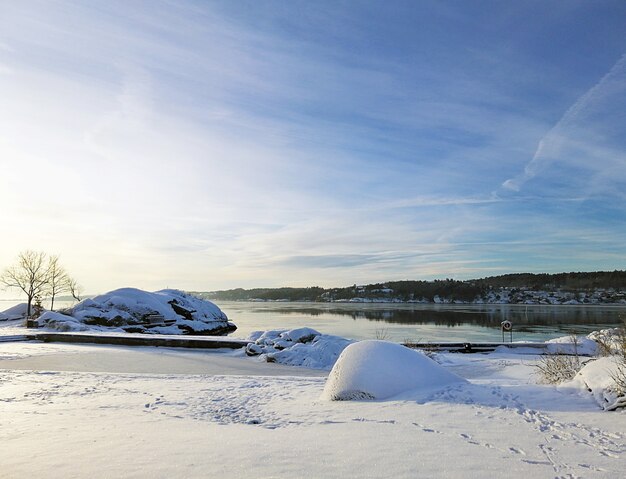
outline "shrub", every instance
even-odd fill
[[[583,365],[583,363],[578,353],[578,339],[574,334],[572,337],[573,351],[574,355],[567,355],[559,353],[547,353],[542,355],[539,363],[535,365],[538,374],[540,378],[540,382],[547,384],[556,384],[573,379],[575,375],[579,372]]]
[[[611,377],[615,383],[617,392],[619,396],[626,396],[626,319],[623,319],[623,326],[617,330],[616,336],[613,342],[615,346],[617,361],[617,365],[615,370]]]

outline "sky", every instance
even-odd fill
[[[0,1],[0,268],[8,267],[27,249],[55,254],[88,293],[99,293],[127,285],[155,291],[165,287],[196,290],[283,286],[340,286],[405,279],[472,278],[515,272],[552,272],[626,269],[626,2],[616,1],[298,1]]]

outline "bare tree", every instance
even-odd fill
[[[81,296],[83,292],[82,288],[75,279],[68,276],[67,281],[67,286],[68,290],[73,298],[78,302],[82,301],[81,300]]]
[[[26,294],[28,302],[27,316],[30,317],[33,310],[33,301],[37,298],[50,297],[51,303],[50,310],[54,309],[55,298],[61,293],[70,292],[73,298],[80,301],[81,288],[78,284],[61,265],[57,255],[47,256],[46,253],[28,250],[19,254],[17,264],[6,269],[0,276],[0,285],[19,288]]]
[[[50,271],[50,264],[45,253],[28,250],[19,254],[17,262],[15,265],[8,268],[0,275],[0,283],[7,287],[13,287],[21,289],[27,295],[27,316],[30,317],[32,304],[34,298],[45,293],[49,283]]]
[[[51,305],[49,310],[54,311],[54,302],[57,295],[63,292],[70,291],[69,284],[70,278],[66,271],[59,263],[59,257],[55,255],[50,257],[48,261],[48,283],[46,291],[50,297]]]

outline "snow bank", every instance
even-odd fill
[[[342,351],[354,341],[341,337],[323,334],[313,329],[305,327],[289,330],[279,330],[259,331],[252,333],[249,339],[255,342],[247,345],[246,352],[249,356],[259,356],[266,361],[295,366],[301,366],[314,369],[330,370],[337,360]]]
[[[111,330],[131,332],[169,334],[223,334],[236,329],[223,312],[214,304],[177,290],[166,289],[152,293],[132,288],[122,288],[81,302],[62,313],[45,314],[40,318],[46,326],[65,331],[83,331],[87,329],[100,330]],[[161,315],[166,325],[150,325],[148,319],[153,315]]]
[[[421,352],[390,342],[374,340],[368,340],[352,344],[345,348],[332,370],[323,391],[322,399],[335,400],[385,399],[410,390],[435,388],[455,383],[466,382],[462,378],[448,371]]]
[[[595,399],[602,408],[606,410],[613,410],[622,407],[626,407],[626,391],[619,391],[613,379],[617,372],[620,364],[618,356],[609,356],[588,362],[577,375],[574,380],[590,391]]]
[[[546,341],[547,345],[547,352],[551,354],[563,354],[591,356],[596,355],[598,351],[598,346],[596,341],[590,337],[591,335],[585,336],[565,336]]]
[[[27,313],[28,307],[27,303],[22,303],[7,309],[0,313],[0,320],[12,320],[23,319],[27,317]]]
[[[617,353],[621,348],[623,332],[621,328],[611,328],[592,332],[586,336],[575,336],[571,335],[561,337],[546,341],[547,345],[547,352],[554,354],[576,354],[586,356],[592,356],[606,354],[608,353],[613,354]],[[576,344],[574,344],[573,338],[576,338]]]

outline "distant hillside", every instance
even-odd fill
[[[552,274],[534,274],[526,273],[508,274],[499,276],[489,277],[474,281],[493,287],[524,288],[536,290],[542,290],[561,289],[575,291],[596,289],[603,288],[626,289],[626,271],[620,271],[616,270],[611,272],[576,272]]]
[[[429,281],[409,280],[327,289],[315,286],[306,288],[276,288],[236,289],[220,291],[194,293],[207,299],[231,301],[315,301],[319,302],[340,301],[365,302],[373,301],[394,302],[472,303],[582,304],[589,303],[626,303],[626,271],[614,271],[610,272],[577,272],[550,274],[519,273],[462,281],[451,279]]]
[[[319,287],[295,288],[284,287],[282,288],[269,288],[243,289],[239,288],[230,290],[207,292],[195,292],[194,294],[198,295],[207,299],[216,299],[232,301],[247,300],[256,300],[277,301],[281,300],[298,301],[322,301],[321,297],[327,290]]]

